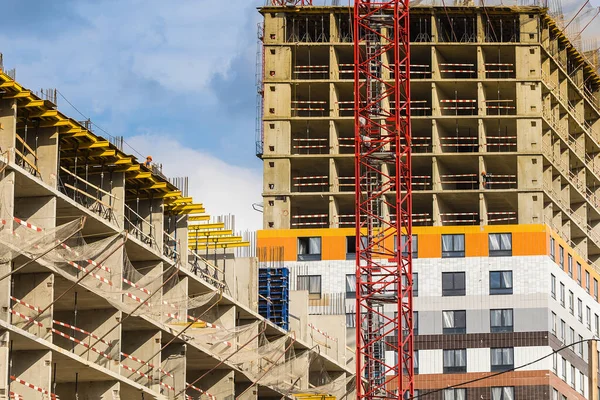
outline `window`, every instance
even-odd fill
[[[582,335],[578,335],[578,341],[577,339],[578,345],[577,343],[578,349],[578,353],[582,358],[583,356],[583,350],[584,346],[583,339]]]
[[[465,257],[465,236],[462,234],[442,234],[442,258],[461,257]]]
[[[575,333],[573,328],[570,328],[569,333],[569,337],[567,339],[567,344],[570,345],[575,342]],[[574,346],[573,349],[574,351]]]
[[[586,323],[588,330],[591,330],[591,311],[590,307],[586,306]]]
[[[451,388],[449,389],[445,389],[443,393],[443,400],[466,400],[467,398],[466,393],[466,389],[462,388],[455,389]]]
[[[467,369],[466,364],[467,364],[466,355],[466,349],[460,349],[456,350],[443,350],[443,373],[466,373]]]
[[[590,275],[589,271],[586,270],[585,273],[585,287],[588,294],[590,293]]]
[[[559,245],[559,263],[564,270],[564,249],[563,247]],[[572,274],[572,271],[571,272]]]
[[[572,291],[569,291],[569,310],[572,315],[574,315],[574,296]]]
[[[551,237],[550,240],[550,256],[553,261],[557,261],[555,259],[555,239]]]
[[[564,308],[565,306],[565,285],[562,283],[560,283],[560,302],[562,307]]]
[[[418,335],[418,328],[419,324],[418,313],[417,311],[413,311],[413,333],[414,335]]]
[[[574,366],[572,364],[571,367],[570,384],[572,388],[575,388],[575,380],[576,370]]]
[[[348,312],[350,313],[346,313],[346,327],[349,328],[354,328],[356,324],[356,313],[352,312]]]
[[[413,273],[413,283],[412,281],[413,289],[413,297],[418,297],[418,273]],[[404,274],[402,277],[403,284],[406,285],[406,277]]]
[[[514,367],[514,348],[491,348],[491,372],[503,371],[511,369]]]
[[[489,256],[512,256],[512,233],[491,233],[488,235],[489,249]]]
[[[356,256],[356,236],[347,236],[346,239],[346,259],[349,260],[354,260]],[[361,237],[361,243],[363,250],[366,246],[367,242],[367,238],[365,237]]]
[[[582,282],[582,268],[580,263],[578,261],[577,263],[577,281],[580,286],[581,286]],[[569,266],[570,270],[572,267],[572,257],[569,253],[568,258]]]
[[[321,275],[299,275],[297,278],[297,290],[307,290],[309,293],[309,299],[321,299]]]
[[[419,398],[419,390],[415,389],[414,392],[414,396],[412,397],[410,396],[410,392],[405,392],[404,396],[404,400],[407,400],[415,398]]]
[[[583,322],[583,307],[582,300],[578,298],[578,318],[579,322]]]
[[[552,355],[553,359],[553,365],[552,369],[555,374],[557,374],[558,370],[558,361],[557,357],[558,357],[556,353]]]
[[[490,329],[492,333],[501,332],[513,332],[513,309],[491,309],[490,312]]]
[[[597,313],[596,315],[595,313],[594,320],[594,332],[596,336],[600,336],[599,334],[600,332],[600,318]]]
[[[559,392],[555,389],[553,388],[552,400],[559,400]]]
[[[566,359],[562,358],[561,363],[561,374],[562,378],[566,383],[567,366]]]
[[[346,274],[346,298],[354,298],[356,295],[356,275],[354,274]]]
[[[593,285],[594,297],[597,302],[598,300],[598,281],[595,277],[593,281]]]
[[[512,275],[512,271],[490,271],[490,294],[513,294]]]
[[[556,315],[553,311],[551,314],[551,331],[556,337],[557,328]]]
[[[297,261],[316,261],[321,260],[321,237],[299,237],[297,243]]]
[[[412,235],[411,248],[412,258],[418,258],[418,239],[417,235]],[[408,255],[407,240],[407,236],[405,235],[401,235],[400,251],[401,250],[403,255],[406,256]],[[397,239],[395,236],[395,243]]]
[[[566,326],[565,321],[561,319],[560,324],[560,330],[559,332],[560,338],[563,344],[565,341],[565,336]]]
[[[443,325],[443,334],[453,334],[466,333],[466,313],[465,309],[460,311],[442,311]]]
[[[551,275],[551,295],[553,299],[556,299],[556,278],[552,273]]]
[[[580,380],[580,393],[584,393],[585,384],[585,380],[584,375],[580,370],[579,374]]]
[[[465,296],[465,272],[443,272],[442,275],[442,296]]]
[[[491,400],[514,400],[514,387],[492,387],[491,390]]]

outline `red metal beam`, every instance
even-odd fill
[[[356,216],[356,289],[357,399],[397,399],[412,398],[414,391],[413,349],[412,254],[411,234],[412,230],[411,156],[409,61],[409,15],[408,0],[385,1],[355,0],[354,14],[355,88],[355,136]],[[407,238],[402,244],[401,234]],[[396,235],[398,244],[393,243]]]

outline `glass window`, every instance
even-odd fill
[[[514,348],[491,348],[491,372],[503,371],[511,369],[514,367]]]
[[[455,350],[443,350],[443,373],[466,373],[467,369],[466,349],[459,349]]]
[[[559,263],[564,270],[564,249],[563,247],[559,245]],[[572,267],[570,271],[571,273],[571,277],[572,275]]]
[[[491,400],[514,400],[514,387],[492,387],[491,390]]]
[[[412,235],[411,248],[412,258],[418,258],[418,239],[417,235]],[[405,235],[401,235],[401,245],[400,249],[402,250],[402,254],[405,256],[409,255],[408,254],[407,236]],[[395,235],[395,240],[396,242],[397,238]]]
[[[578,341],[577,339],[578,345],[577,343],[578,349],[578,354],[581,356],[583,356],[583,352],[584,344],[582,335],[578,335]]]
[[[598,281],[595,277],[593,281],[593,285],[594,297],[597,302],[598,300]]]
[[[414,335],[418,335],[418,330],[419,322],[418,313],[417,311],[413,311],[413,333]]]
[[[574,366],[572,364],[571,366],[570,383],[570,384],[572,388],[575,388],[575,380],[576,370]]]
[[[513,332],[513,309],[491,309],[490,312],[490,329],[492,333],[501,332]]]
[[[588,329],[591,330],[591,311],[590,307],[586,306],[586,324]]]
[[[346,239],[346,259],[349,260],[354,260],[356,256],[356,236],[347,236]],[[361,244],[363,249],[366,247],[367,243],[367,238],[365,237],[361,237]]]
[[[466,333],[466,310],[462,310],[458,311],[442,311],[443,323],[443,334],[453,334]]]
[[[578,261],[577,263],[577,281],[580,286],[581,286],[582,282],[582,268],[580,263]],[[572,257],[569,253],[568,257],[570,269],[572,266]]]
[[[556,299],[556,278],[552,273],[551,275],[551,295],[553,299]]]
[[[297,261],[316,261],[321,260],[321,237],[299,237],[297,243]]]
[[[450,388],[449,389],[445,389],[443,393],[443,400],[466,400],[467,398],[466,393],[466,389],[462,388],[456,388],[458,389]]]
[[[555,374],[559,373],[558,372],[558,358],[557,360],[558,355],[556,353],[552,355],[553,359],[553,365],[552,369]]]
[[[490,271],[490,294],[513,294],[512,271]]]
[[[596,336],[600,336],[600,318],[598,314],[595,314],[594,317],[594,332]]]
[[[356,279],[356,275],[354,274],[346,274],[345,284],[346,290],[346,298],[355,298],[356,294],[357,284]],[[365,280],[367,275],[363,275],[363,280]]]
[[[462,234],[442,234],[442,258],[461,257],[465,257],[465,236]]]
[[[512,233],[491,233],[488,235],[489,249],[489,256],[512,256]]]
[[[418,297],[418,273],[413,273],[413,297]],[[403,275],[402,278],[403,284],[406,285],[406,275]]]
[[[566,326],[565,321],[561,319],[560,324],[560,330],[559,332],[560,338],[563,344],[565,341],[565,336]]]
[[[583,322],[583,307],[582,300],[578,298],[578,318],[579,322]]]
[[[584,393],[585,384],[585,380],[584,375],[580,370],[579,374],[580,378],[580,389],[579,387],[580,393]]]
[[[590,275],[589,271],[586,270],[585,273],[585,287],[588,294],[590,293]]]
[[[553,388],[552,400],[559,400],[559,394],[557,390]]]
[[[550,256],[553,261],[555,261],[555,239],[551,237],[550,240]]]
[[[565,285],[562,283],[560,283],[560,302],[562,307],[564,308],[565,306]]]
[[[567,373],[567,366],[566,359],[561,357],[561,374],[562,378],[566,383]]]
[[[297,290],[305,290],[309,292],[309,299],[321,299],[321,275],[299,275],[297,278]]]
[[[348,312],[350,313],[346,313],[346,327],[349,328],[354,328],[356,324],[356,313],[352,312]]]
[[[574,315],[574,296],[572,291],[569,291],[569,310],[572,315]]]
[[[575,333],[573,328],[570,328],[569,331],[569,337],[567,339],[567,344],[570,345],[575,342]],[[574,346],[573,349],[574,351]]]
[[[551,314],[551,331],[556,337],[557,327],[557,320],[556,315],[553,311]]]
[[[442,296],[465,296],[465,272],[442,272]]]

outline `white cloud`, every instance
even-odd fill
[[[144,154],[152,155],[154,162],[163,164],[163,172],[170,177],[189,176],[189,195],[193,196],[195,202],[203,203],[208,214],[212,216],[231,214],[236,215],[236,230],[240,231],[261,229],[262,225],[262,214],[252,209],[252,203],[261,202],[262,177],[259,171],[230,165],[211,155],[201,151],[188,148],[181,143],[164,135],[142,135],[127,140],[130,144]]]

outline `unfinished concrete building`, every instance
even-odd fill
[[[579,338],[588,339],[598,335],[600,307],[597,288],[600,252],[600,82],[596,51],[581,52],[563,32],[563,23],[544,6],[537,3],[481,6],[466,2],[440,4],[424,2],[411,8],[411,76],[413,227],[416,368],[419,394],[432,399],[534,399],[598,398],[596,347],[585,343],[509,375],[461,387],[458,383],[525,364]],[[261,123],[257,127],[257,152],[264,164],[264,227],[258,234],[258,247],[281,248],[281,259],[290,270],[292,289],[307,290],[313,314],[347,314],[348,342],[354,338],[355,256],[354,97],[353,8],[333,6],[265,7],[260,10],[264,18],[261,59],[262,80],[259,89]],[[570,312],[565,312],[565,286],[569,287]],[[395,219],[395,209],[383,208],[385,217]]]
[[[167,179],[157,164],[142,164],[124,151],[122,141],[105,139],[93,132],[90,121],[78,122],[57,110],[55,90],[34,94],[5,73],[0,71],[0,216],[0,399],[229,399],[286,398],[303,391],[345,392],[349,372],[343,364],[341,352],[323,352],[307,341],[307,309],[298,311],[304,325],[293,332],[285,331],[265,320],[257,313],[257,276],[255,259],[232,258],[231,248],[248,245],[221,223],[210,222],[203,207],[186,195],[186,179]]]

